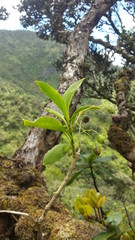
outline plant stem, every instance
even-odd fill
[[[99,192],[98,186],[97,185],[95,176],[93,170],[92,164],[88,165],[90,166],[91,175],[92,177],[94,186],[97,192]]]
[[[69,128],[68,134],[67,134],[70,139],[72,151],[72,161],[67,173],[63,181],[57,190],[54,194],[49,202],[45,207],[43,212],[39,219],[37,220],[38,228],[38,233],[37,240],[42,240],[42,223],[44,220],[48,212],[51,208],[54,203],[65,187],[71,176],[74,170],[76,162],[79,159],[80,155],[80,128],[79,131],[79,145],[77,153],[75,150],[75,145],[73,137],[73,132],[72,125],[71,127],[69,123],[69,125],[68,130]]]
[[[76,153],[76,155],[73,159],[67,174],[62,183],[59,187],[58,189],[53,196],[50,201],[46,206],[44,209],[44,210],[41,216],[38,220],[37,222],[38,224],[38,233],[37,240],[42,240],[42,223],[44,220],[48,212],[57,198],[65,187],[71,176],[74,169],[75,165],[76,162],[79,157],[79,154]]]
[[[37,240],[42,240],[43,239],[42,234],[42,227],[41,223],[37,222],[36,221],[37,229]]]
[[[135,231],[132,226],[131,221],[129,216],[128,211],[126,207],[124,199],[121,198],[121,200],[123,204],[127,218],[128,222],[128,224],[135,235]]]
[[[100,192],[96,182],[96,180],[93,170],[92,164],[89,164],[91,172],[91,174],[93,181],[94,186],[97,192]],[[104,213],[102,207],[100,209],[102,217],[103,219]]]
[[[93,207],[96,218],[96,220],[99,221],[98,215],[96,209],[94,208]]]
[[[71,176],[74,170],[76,162],[79,159],[80,155],[80,146],[77,153],[76,151],[75,153],[75,149],[74,142],[72,132],[70,133],[71,138],[72,150],[72,154],[73,156],[72,161],[66,176],[65,177],[63,181],[53,196],[50,201],[46,206],[44,209],[44,210],[41,216],[38,220],[38,225],[40,226],[39,229],[39,236],[38,240],[42,240],[42,236],[41,231],[42,233],[41,226],[41,225],[44,220],[46,216],[46,215],[52,206],[53,204],[60,194],[65,187]]]
[[[26,216],[30,217],[29,216],[29,214],[27,213],[15,211],[7,210],[0,210],[0,213],[7,213],[19,215]]]
[[[98,207],[98,213],[99,219],[99,223],[102,223],[102,215],[100,209]]]
[[[135,185],[134,172],[132,168],[132,176],[133,186],[133,190],[135,193]]]

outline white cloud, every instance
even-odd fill
[[[19,19],[20,13],[16,10],[18,9],[14,9],[13,6],[15,6],[20,3],[20,0],[0,0],[0,7],[2,6],[6,7],[8,12],[10,12],[10,16],[9,16],[8,20],[4,21],[0,21],[0,29],[12,30],[23,29],[22,25],[20,23]]]
[[[135,28],[135,21],[133,21],[133,17],[130,15],[125,11],[124,11],[120,13],[122,14],[121,15],[123,26],[127,27],[126,28],[126,30],[129,30]]]

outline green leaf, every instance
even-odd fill
[[[108,107],[107,110],[110,114],[114,114],[115,112],[114,108],[110,107]]]
[[[63,151],[63,155],[64,154],[68,153],[71,148],[69,144],[65,144],[65,145],[62,150]]]
[[[97,208],[101,208],[105,201],[105,196],[104,196],[100,198],[97,203]]]
[[[67,147],[67,144],[59,144],[55,146],[53,148],[47,152],[43,160],[43,163],[46,165],[52,164],[57,161],[58,161],[65,155],[64,148]]]
[[[93,106],[95,105],[91,106],[87,105],[88,106],[83,106],[77,109],[73,114],[71,118],[72,123],[74,123],[76,116],[77,116],[85,111],[94,110],[101,110],[102,108],[98,106]]]
[[[115,234],[114,232],[109,233],[105,232],[102,232],[98,234],[92,239],[95,240],[106,240]]]
[[[78,212],[79,210],[82,206],[81,201],[80,203],[79,199],[76,199],[74,203],[74,207]]]
[[[91,215],[93,212],[93,208],[89,205],[84,205],[85,216],[87,217]]]
[[[61,124],[61,122],[54,118],[47,116],[43,117],[41,117],[36,120],[32,122],[24,119],[23,122],[24,120],[24,126],[30,126],[34,127],[47,129],[52,130],[64,132],[66,131],[66,127]]]
[[[70,86],[65,93],[64,92],[63,98],[66,104],[67,109],[69,110],[69,107],[73,97],[75,93],[80,86],[84,80],[84,78],[80,80]]]
[[[83,172],[85,168],[82,169],[76,172],[72,175],[70,179],[67,183],[66,186],[67,186],[71,185],[76,178],[82,173],[82,170]]]
[[[55,110],[49,108],[45,108],[45,109],[48,113],[52,114],[57,117],[60,118],[66,125],[66,122],[62,114]]]
[[[97,157],[98,156],[94,153],[93,153],[89,155],[86,159],[87,162],[91,164],[92,164]]]
[[[111,224],[117,226],[121,223],[122,219],[122,214],[119,212],[109,212],[107,215],[107,219],[105,221],[108,223],[113,223]]]
[[[112,159],[112,156],[107,156],[103,157],[97,157],[94,162],[106,162]]]
[[[89,168],[89,164],[87,163],[77,162],[76,165],[76,167],[80,169],[81,167],[81,169],[83,168],[87,169],[85,168]]]
[[[39,81],[35,81],[35,82],[39,87],[42,92],[54,102],[63,113],[66,118],[68,117],[68,113],[67,109],[66,104],[63,98],[59,93],[58,91],[53,88],[53,87],[48,84],[44,82]]]

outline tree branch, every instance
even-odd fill
[[[113,96],[109,96],[107,93],[106,95],[100,91],[102,89],[98,90],[96,87],[95,85],[95,87],[87,81],[85,81],[85,85],[86,85],[92,89],[93,91],[91,95],[88,91],[87,96],[100,99],[105,99],[113,103],[114,104],[116,104],[116,101],[111,97]],[[97,94],[97,95],[94,96],[94,92],[98,93]]]
[[[110,9],[108,13],[108,15],[106,12],[105,16],[108,20],[109,21],[111,26],[116,34],[119,36],[121,33],[120,32],[114,23],[112,19],[112,14]]]
[[[132,226],[130,218],[128,212],[127,208],[125,204],[125,202],[123,198],[121,198],[121,201],[124,207],[124,208],[128,222],[128,224],[135,235],[135,231],[133,227]]]
[[[120,48],[117,46],[112,45],[108,42],[106,42],[101,39],[96,39],[92,36],[90,36],[89,39],[91,41],[94,43],[99,44],[103,46],[107,49],[109,49],[115,52],[116,53],[121,54],[123,58],[127,60],[128,62],[135,63],[135,58],[123,48]]]

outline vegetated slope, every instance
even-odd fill
[[[60,72],[56,71],[54,63],[58,58],[63,50],[63,47],[57,44],[53,41],[44,41],[38,38],[34,32],[28,31],[12,31],[0,30],[0,154],[5,154],[11,156],[16,149],[22,144],[26,135],[28,131],[28,128],[24,128],[22,119],[25,118],[33,119],[37,117],[40,112],[40,106],[44,107],[43,106],[46,100],[45,95],[40,92],[39,89],[34,82],[34,80],[39,80],[48,82],[52,85],[56,87],[58,83]]]
[[[38,98],[29,94],[29,95],[23,92],[23,90],[12,83],[5,82],[1,80],[0,79],[1,84],[0,93],[0,154],[11,156],[18,147],[20,147],[24,140],[28,131],[28,129],[23,127],[23,118],[26,117],[29,119],[33,119],[33,120],[38,116],[40,112],[40,108],[43,108],[44,103],[45,103],[41,97]]]
[[[49,82],[56,86],[59,75],[55,68],[54,63],[60,55],[62,51],[62,47],[61,47],[53,41],[44,41],[38,38],[34,32],[28,31],[12,31],[0,30],[0,78],[6,81],[14,83],[19,86],[27,92],[34,93],[32,92],[37,92],[37,87],[35,87],[34,80],[38,79],[39,80],[44,80]]]

